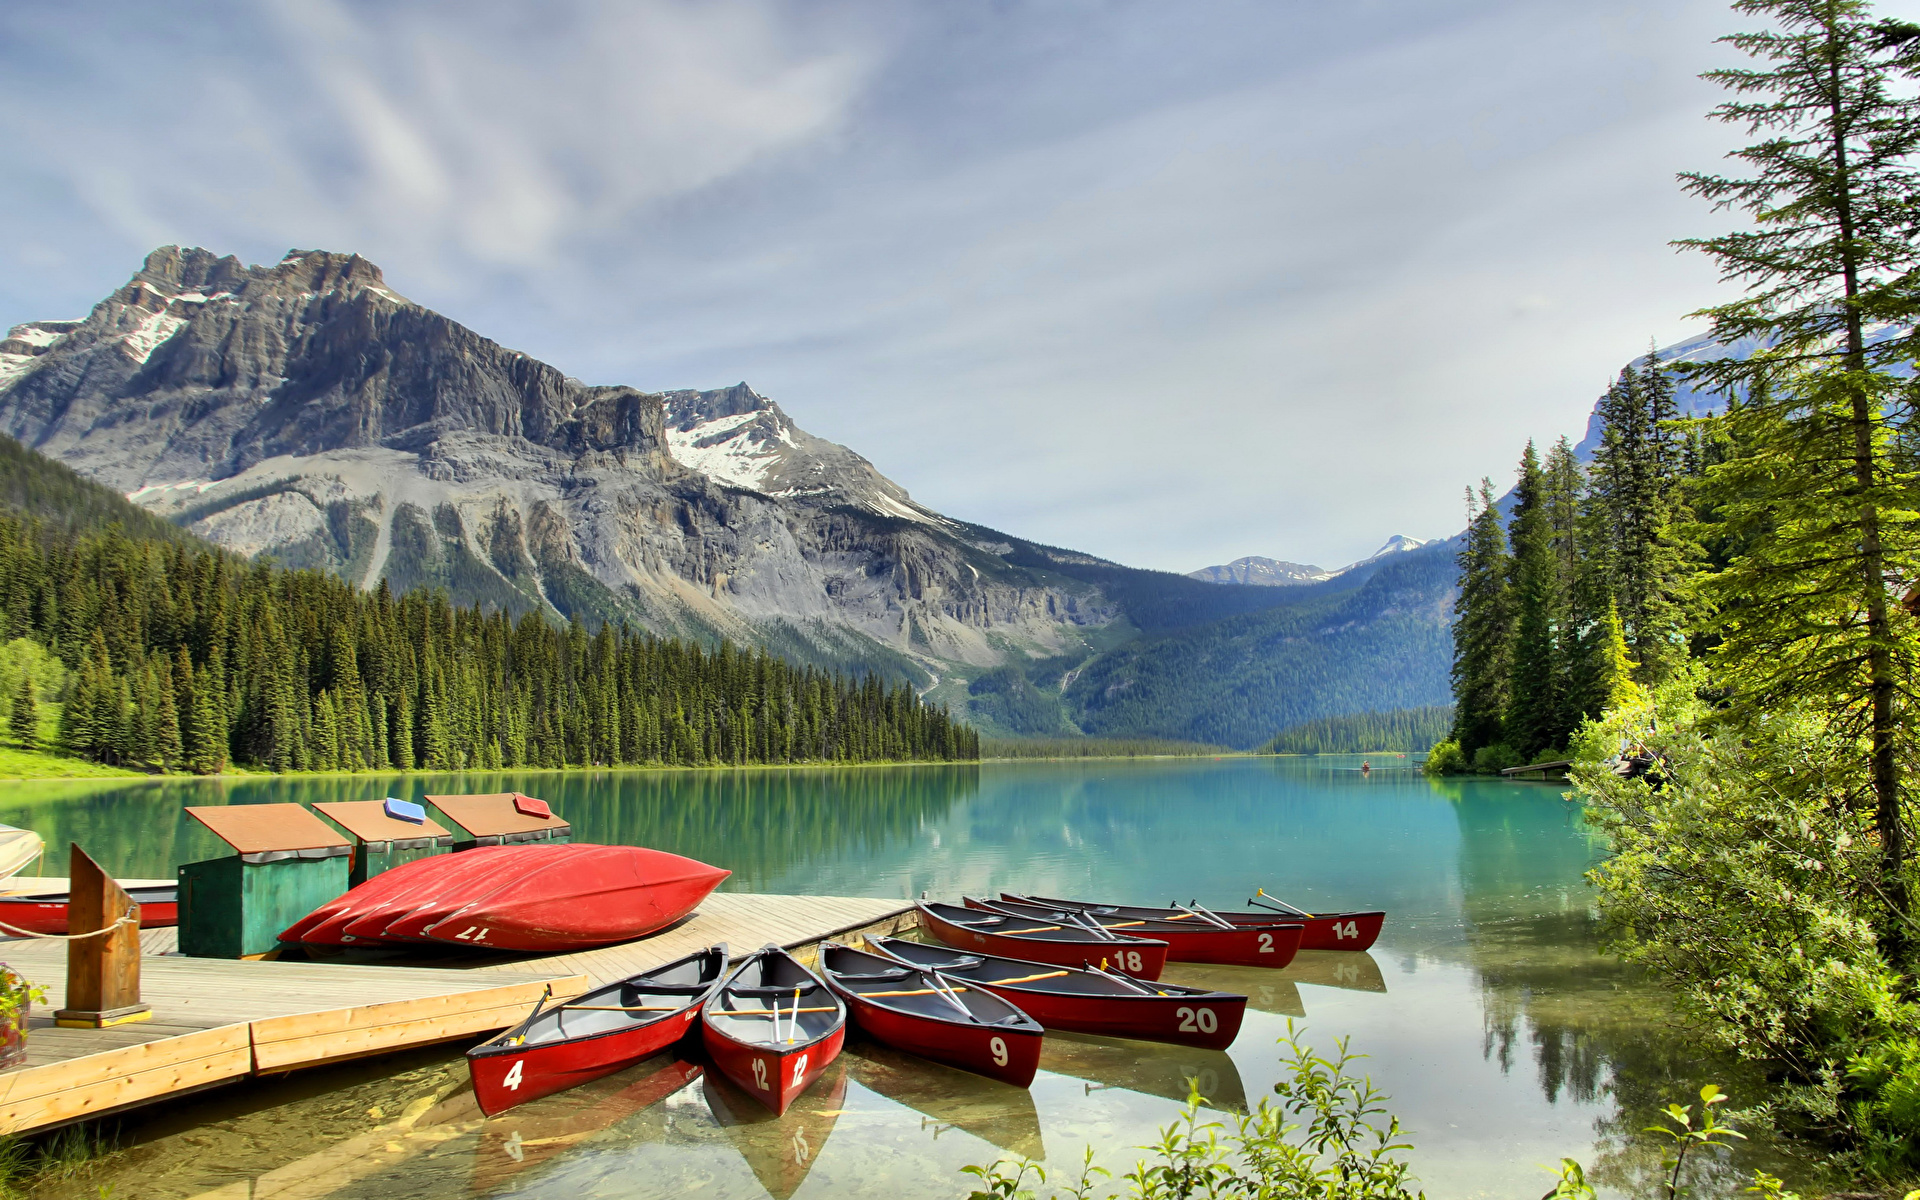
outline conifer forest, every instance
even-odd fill
[[[67,752],[122,767],[214,773],[234,763],[270,770],[442,770],[651,764],[686,765],[974,759],[978,735],[904,686],[832,674],[726,644],[712,650],[608,626],[559,628],[531,613],[514,622],[504,614],[452,606],[440,592],[361,592],[326,574],[246,564],[183,539],[135,539],[116,525],[81,532],[15,513],[0,518],[0,617],[7,640],[29,638],[66,664],[68,676],[58,735]],[[12,711],[37,704],[28,673]]]

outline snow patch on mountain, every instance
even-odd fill
[[[162,311],[148,316],[135,330],[124,336],[122,343],[129,356],[137,363],[145,363],[157,347],[166,341],[187,324],[187,320]]]
[[[1329,580],[1390,556],[1419,549],[1432,542],[1395,534],[1374,554],[1343,567],[1329,570],[1317,566],[1255,556],[1244,557],[1227,564],[1206,567],[1188,573],[1188,577],[1205,582],[1257,586],[1297,586]]]
[[[768,476],[780,461],[781,444],[792,445],[790,438],[766,439],[753,428],[761,416],[761,412],[748,412],[695,423],[684,427],[669,423],[666,432],[669,453],[680,464],[723,483],[766,493]]]

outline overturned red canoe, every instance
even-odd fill
[[[640,847],[573,844],[528,872],[481,891],[468,904],[423,931],[422,936],[435,941],[513,951],[555,953],[631,940],[661,929],[687,915],[731,872],[678,855]],[[542,850],[536,846],[507,848],[517,852]]]
[[[444,869],[346,925],[343,933],[351,940],[384,942],[433,942],[424,930],[495,890],[555,861],[573,849],[570,845],[532,845],[481,847],[458,853]]]
[[[1028,901],[1108,916],[1170,920],[1190,924],[1205,924],[1207,916],[1217,917],[1237,926],[1259,926],[1276,922],[1299,922],[1305,927],[1299,948],[1311,950],[1364,951],[1371,947],[1380,934],[1386,915],[1384,911],[1359,911],[1318,913],[1295,909],[1258,912],[1235,911],[1199,913],[1192,908],[1116,905],[1042,897],[1025,897]]]
[[[30,933],[64,935],[69,932],[68,920],[69,892],[46,893],[0,896],[0,925]],[[139,908],[141,928],[170,927],[178,924],[177,891],[176,886],[128,887],[127,894]],[[8,930],[0,930],[0,937],[11,936]]]
[[[1305,927],[1299,923],[1284,924],[1278,919],[1266,925],[1237,926],[1219,923],[1194,924],[1144,918],[1115,916],[1037,903],[1016,894],[1002,893],[999,902],[968,900],[969,905],[1038,919],[1091,921],[1110,932],[1165,941],[1169,944],[1168,961],[1277,968],[1284,968],[1292,962],[1300,945]]]
[[[378,940],[368,935],[350,936],[348,927],[370,916],[378,916],[380,928],[399,914],[407,912],[423,890],[443,886],[452,872],[483,867],[491,851],[475,851],[460,855],[437,855],[405,863],[366,880],[331,902],[322,905],[279,935],[280,940],[315,945],[341,945]]]

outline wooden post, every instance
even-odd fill
[[[55,1012],[56,1025],[69,1028],[99,1028],[151,1018],[150,1006],[140,1002],[140,954],[138,908],[127,893],[76,844],[71,845],[68,932],[70,936],[113,927],[108,934],[68,942],[67,1007]],[[136,920],[115,926],[126,915],[133,914]]]

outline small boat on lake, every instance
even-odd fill
[[[702,1008],[728,973],[728,949],[723,943],[655,969],[583,994],[571,1002],[551,1007],[540,1005],[518,1026],[466,1052],[475,1092],[481,1110],[491,1117],[517,1105],[623,1070],[662,1052],[686,1036],[700,1016]]]
[[[1072,967],[1110,965],[1142,979],[1158,979],[1166,964],[1168,943],[1150,938],[1137,939],[1109,932],[1092,923],[1050,921],[991,912],[972,907],[922,902],[917,905],[921,928],[945,944],[962,949]]]
[[[10,928],[0,930],[0,937],[11,936],[10,930],[21,930],[34,934],[68,934],[69,892],[45,892],[0,896],[0,924]],[[133,903],[139,906],[141,928],[171,927],[178,924],[177,886],[168,886],[125,888]]]
[[[1114,916],[1065,909],[1011,893],[1001,893],[1001,900],[984,904],[990,910],[1053,921],[1063,921],[1086,917],[1113,933],[1137,937],[1148,937],[1169,943],[1168,961],[1179,962],[1282,968],[1292,962],[1305,932],[1303,924],[1276,922],[1259,926],[1236,926],[1223,922],[1199,925],[1147,918]]]
[[[784,949],[770,945],[746,959],[706,1001],[702,1011],[703,1042],[716,1069],[777,1114],[782,1114],[839,1054],[845,1038],[847,1008],[834,991]]]
[[[1117,972],[1077,968],[970,952],[896,938],[870,938],[867,943],[880,953],[909,965],[937,971],[945,978],[987,989],[1012,1003],[1048,1030],[1064,1030],[1222,1050],[1233,1042],[1241,1026],[1248,998],[1244,995],[1142,980]]]
[[[1162,907],[1108,904],[1043,897],[1024,897],[1030,902],[1082,911],[1105,917],[1156,919],[1206,925],[1212,917],[1236,926],[1258,926],[1281,922],[1300,922],[1304,927],[1300,949],[1360,951],[1370,949],[1379,935],[1386,915],[1383,911],[1309,912],[1274,900],[1263,892],[1252,903],[1271,902],[1271,910],[1217,912],[1195,905]]]
[[[854,1025],[878,1042],[1022,1088],[1030,1086],[1040,1057],[1044,1028],[1007,999],[987,990],[942,978],[937,972],[902,964],[898,961],[828,941],[820,951],[820,973],[846,1003]]]

